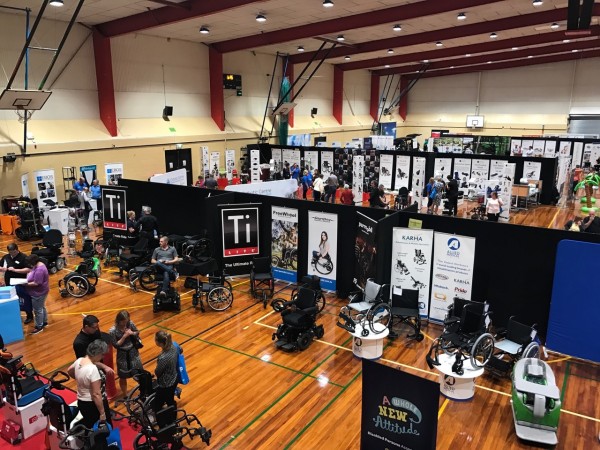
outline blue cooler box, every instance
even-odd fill
[[[5,344],[9,344],[18,341],[23,340],[23,331],[19,303],[19,299],[16,295],[8,300],[4,299],[0,299],[0,316],[2,319],[0,322],[0,333],[2,336]]]
[[[0,300],[7,300],[17,296],[15,287],[13,286],[3,286],[5,287],[0,287]]]

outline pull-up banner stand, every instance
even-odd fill
[[[249,274],[251,269],[251,264],[252,258],[259,255],[259,231],[260,205],[254,204],[248,204],[244,205],[219,205],[221,221],[221,233],[222,237],[224,269],[228,275],[236,275]]]
[[[123,231],[127,230],[126,201],[126,189],[109,186],[102,187],[103,222],[104,229],[111,229]]]

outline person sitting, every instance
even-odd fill
[[[179,277],[173,266],[179,262],[179,258],[176,249],[169,245],[168,237],[164,236],[160,238],[159,245],[154,251],[152,255],[151,262],[156,265],[157,271],[163,274],[162,289],[159,294],[165,298],[169,288],[171,279],[174,281]]]
[[[600,218],[596,217],[594,209],[591,209],[588,216],[582,220],[581,230],[589,233],[600,233]]]
[[[571,222],[570,226],[566,230],[571,231],[580,232],[583,219],[580,217],[576,216]]]
[[[348,205],[354,205],[354,194],[347,184],[345,184],[343,189],[340,195],[340,200],[341,204]]]

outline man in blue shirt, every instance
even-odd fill
[[[297,180],[295,181],[299,181],[300,173],[300,169],[297,163],[295,163],[292,165],[291,174],[291,178]]]
[[[93,179],[91,187],[90,185],[90,190],[91,198],[96,201],[96,210],[101,211],[102,209],[101,188],[98,179]]]
[[[78,181],[77,181],[73,184],[73,188],[75,191],[79,193],[83,191],[84,187],[89,187],[89,185],[85,179],[84,177],[80,177]]]

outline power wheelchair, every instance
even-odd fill
[[[373,279],[368,279],[364,289],[360,288],[360,290],[349,295],[350,303],[340,309],[337,325],[342,328],[353,334],[356,332],[357,328],[361,330],[361,335],[366,338],[370,333],[377,334],[381,334],[387,330],[392,320],[392,310],[390,305],[387,301],[386,293],[388,292],[389,285],[382,285],[375,283]]]
[[[464,375],[464,361],[470,360],[470,370],[480,369],[486,366],[494,352],[494,337],[488,332],[489,318],[490,313],[486,303],[476,302],[459,298],[454,298],[454,302],[449,308],[448,314],[444,321],[444,329],[440,337],[434,340],[426,357],[427,364],[432,370],[434,366],[440,365],[439,356],[442,352],[456,359],[451,367],[453,372],[459,375]]]
[[[298,350],[305,350],[312,342],[314,338],[321,339],[324,334],[324,329],[323,325],[317,325],[316,320],[318,309],[316,302],[316,293],[312,289],[301,287],[296,294],[294,299],[290,301],[286,301],[282,299],[274,299],[271,304],[274,310],[281,313],[283,323],[279,324],[276,330],[272,335],[272,339],[275,343],[276,347],[285,351],[290,352]]]
[[[522,358],[538,358],[540,355],[540,346],[536,340],[537,332],[535,325],[530,326],[522,323],[516,320],[514,316],[510,316],[506,329],[496,329],[495,342],[495,351],[485,369],[495,375],[509,377],[512,371],[514,364]]]
[[[149,240],[141,236],[134,246],[130,249],[130,253],[121,253],[119,256],[119,260],[116,265],[119,270],[119,276],[122,276],[124,272],[129,274],[132,269],[145,263],[149,262],[153,251],[148,248]]]
[[[325,299],[320,283],[321,280],[320,277],[313,275],[307,275],[302,278],[302,286],[293,288],[291,295],[291,301],[295,301],[297,297],[300,288],[307,288],[312,290],[315,294],[315,303],[319,313],[322,312],[326,304]]]
[[[22,197],[17,206],[11,209],[10,214],[18,216],[20,226],[15,230],[15,234],[18,239],[25,241],[27,241],[33,238],[43,238],[45,231],[42,223],[43,217],[41,212],[38,207],[31,202],[29,198]]]
[[[65,267],[66,263],[65,258],[61,256],[63,244],[63,237],[61,232],[55,229],[51,229],[46,232],[41,243],[42,247],[37,246],[32,247],[31,253],[39,256],[46,266],[49,272],[53,274]]]

